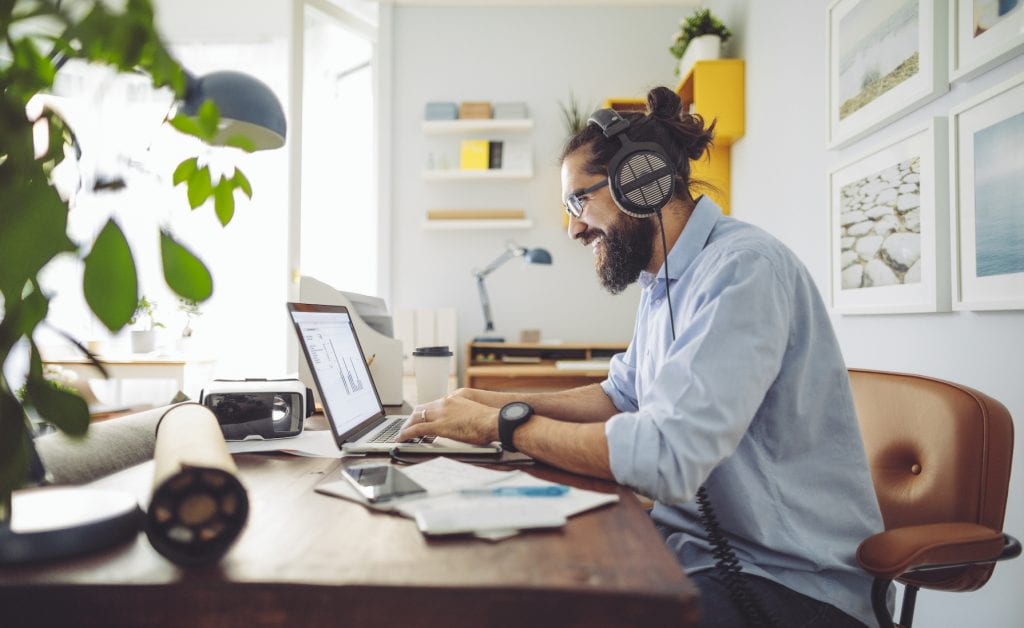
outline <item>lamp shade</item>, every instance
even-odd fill
[[[525,261],[530,264],[541,264],[548,265],[552,264],[552,256],[546,249],[540,248],[529,249],[525,254]]]
[[[257,150],[278,148],[284,145],[286,134],[286,119],[280,102],[268,86],[254,77],[243,73],[230,71],[219,71],[197,78],[189,76],[186,98],[183,104],[183,112],[193,116],[197,114],[200,106],[205,100],[212,100],[217,106],[221,119],[220,128],[213,144],[222,144],[230,138],[241,134],[253,142]]]

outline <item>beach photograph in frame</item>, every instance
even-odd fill
[[[953,308],[964,310],[1003,309],[1024,309],[1024,147],[1024,74],[1018,76],[952,109],[950,117],[950,149],[953,184],[951,203],[952,254],[957,270],[953,279]]]
[[[831,297],[833,310],[843,314],[863,314],[937,312],[950,310],[948,240],[948,167],[946,159],[948,125],[945,118],[935,118],[897,140],[874,148],[829,173],[829,234],[831,261]]]
[[[950,0],[949,10],[951,25],[949,68],[951,81],[968,80],[1024,52],[1024,0]]]
[[[828,148],[838,148],[864,136],[909,111],[948,91],[946,45],[949,36],[946,31],[948,19],[946,0],[833,0],[827,11],[826,44],[828,57]]]

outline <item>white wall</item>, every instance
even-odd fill
[[[456,306],[460,345],[482,330],[482,318],[471,268],[484,266],[502,252],[506,238],[513,238],[524,246],[548,248],[555,262],[549,267],[525,267],[515,259],[487,279],[497,328],[514,341],[522,328],[540,328],[545,338],[569,341],[629,341],[638,295],[635,287],[614,298],[601,290],[593,268],[593,252],[568,239],[562,224],[558,156],[565,136],[557,102],[567,100],[570,89],[583,101],[596,108],[605,98],[641,95],[656,84],[674,84],[673,60],[667,49],[681,14],[675,8],[418,8],[397,5],[394,13],[392,294],[395,307]],[[535,177],[524,182],[424,182],[419,176],[435,138],[426,139],[419,128],[426,101],[480,100],[525,102],[536,125],[531,134]],[[420,225],[428,208],[511,208],[524,208],[534,225],[530,230],[425,232]]]
[[[805,0],[777,0],[773,2],[722,1],[709,3],[737,35],[731,51],[746,60],[746,136],[733,148],[733,212],[736,217],[762,226],[787,243],[809,268],[823,294],[829,294],[829,250],[827,238],[826,171],[859,155],[878,139],[893,137],[932,116],[946,116],[953,106],[990,87],[1024,71],[1024,57],[1019,57],[967,83],[953,85],[949,93],[845,150],[825,151],[826,103],[825,9],[829,3],[823,0],[813,5]],[[1017,420],[1016,465],[1012,477],[1005,529],[1019,538],[1024,535],[1024,466],[1021,462],[1024,436],[1024,311],[906,315],[836,316],[832,317],[848,366],[926,374],[972,386],[1002,401]],[[920,592],[915,626],[1019,626],[1024,624],[1024,559],[997,566],[993,578],[982,590],[967,594]]]

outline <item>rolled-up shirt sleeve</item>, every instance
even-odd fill
[[[621,412],[637,411],[638,407],[635,390],[636,369],[634,343],[630,342],[626,352],[614,355],[610,361],[608,377],[601,384],[603,390],[615,406]]]
[[[743,250],[732,252],[716,262],[715,269],[700,285],[693,285],[677,321],[678,338],[672,341],[649,390],[644,393],[642,408],[621,389],[635,379],[635,362],[627,351],[619,368],[602,386],[619,409],[631,408],[613,416],[606,424],[611,469],[616,480],[667,504],[688,502],[716,466],[736,450],[781,367],[788,340],[791,313],[788,291],[769,260],[759,252]]]

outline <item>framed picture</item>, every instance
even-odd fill
[[[947,0],[834,0],[828,8],[826,24],[828,111],[828,148],[837,148],[848,144],[926,102],[948,91],[946,45],[949,37],[947,31]]]
[[[952,256],[958,270],[953,279],[953,308],[958,309],[1024,309],[1024,148],[1024,73],[952,109],[950,115],[950,151],[954,182],[951,198]]]
[[[951,81],[970,79],[1015,56],[1024,52],[1024,0],[949,0],[950,37],[949,72]]]
[[[946,157],[948,126],[945,118],[935,118],[908,135],[873,150],[829,172],[829,233],[831,257],[831,293],[833,310],[845,314],[900,313],[950,311],[949,275],[948,168]]]

